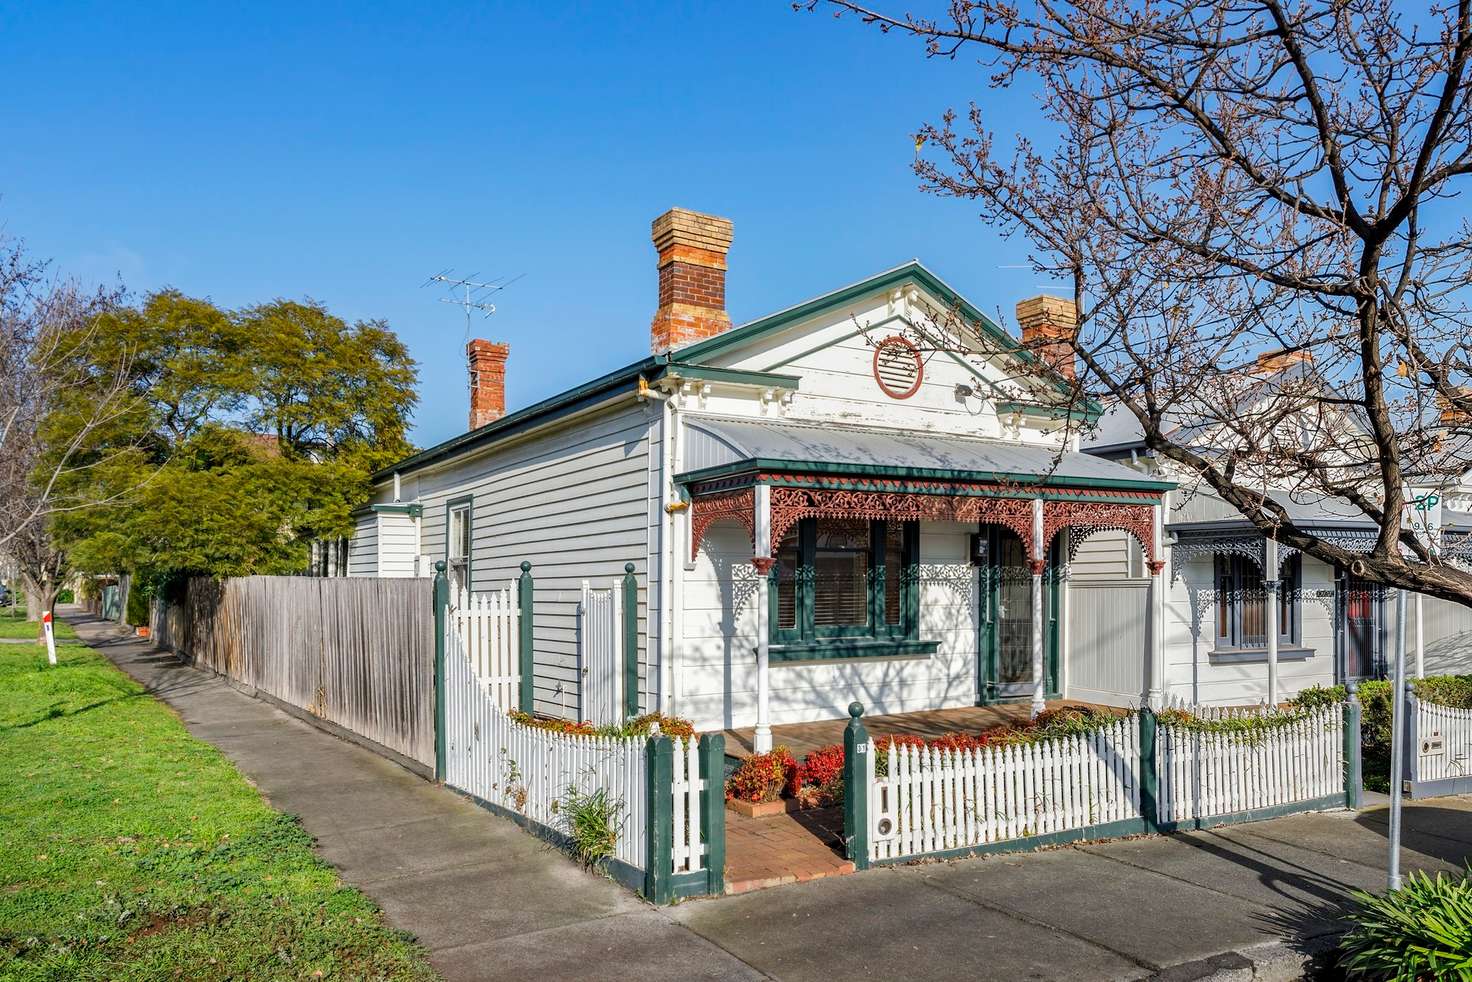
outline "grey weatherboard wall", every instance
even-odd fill
[[[445,558],[446,502],[469,494],[472,498],[471,586],[476,592],[502,587],[519,575],[520,562],[530,561],[535,582],[535,705],[538,712],[567,717],[579,716],[578,607],[582,579],[602,588],[623,578],[625,564],[633,561],[638,582],[640,703],[647,709],[653,705],[657,681],[650,671],[648,624],[650,573],[658,567],[650,528],[657,528],[660,405],[629,402],[536,434],[468,454],[439,467],[412,473],[424,511],[420,550],[433,559]]]

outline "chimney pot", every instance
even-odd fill
[[[469,372],[470,395],[469,428],[474,430],[505,416],[505,374],[510,345],[475,338],[467,346],[466,350]]]
[[[652,222],[652,239],[658,253],[658,306],[651,325],[651,350],[658,354],[716,335],[730,328],[731,322],[725,308],[727,255],[733,236],[733,225],[728,219],[673,207]]]
[[[1073,301],[1045,295],[1022,300],[1016,307],[1016,315],[1021,331],[1022,342],[1059,373],[1071,381],[1076,378],[1075,356],[1071,343],[1077,336],[1077,310]]]

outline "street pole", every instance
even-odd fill
[[[1392,685],[1392,740],[1390,770],[1390,795],[1388,889],[1394,891],[1401,889],[1399,856],[1401,824],[1405,715],[1405,687],[1406,625],[1407,606],[1405,590],[1401,589],[1397,591],[1396,611],[1397,615],[1396,638]]]

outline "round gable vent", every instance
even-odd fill
[[[873,374],[879,386],[884,393],[894,399],[905,399],[911,397],[920,387],[923,376],[923,365],[919,350],[908,340],[899,336],[891,336],[879,342],[875,349],[873,359]]]

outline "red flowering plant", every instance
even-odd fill
[[[786,792],[790,794],[793,776],[798,770],[797,763],[786,746],[776,746],[769,753],[752,755],[744,759],[727,780],[725,786],[726,798],[756,803],[776,801]]]
[[[816,749],[806,756],[796,774],[797,791],[794,795],[803,807],[825,807],[841,802],[843,798],[844,747],[838,743]]]
[[[518,724],[555,733],[582,735],[593,735],[598,731],[592,723],[536,716],[513,709],[509,714],[512,721]]]

